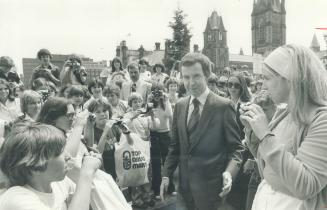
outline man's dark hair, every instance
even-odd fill
[[[40,49],[37,54],[37,58],[40,59],[41,59],[41,57],[45,55],[49,55],[51,59],[52,57],[52,56],[49,50],[47,49]]]
[[[197,63],[201,64],[203,73],[207,79],[211,74],[211,62],[209,58],[203,54],[199,53],[188,53],[182,58],[181,62],[181,66],[191,66],[196,64]]]

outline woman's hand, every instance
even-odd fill
[[[257,137],[260,139],[264,138],[267,134],[271,132],[268,127],[268,121],[264,112],[261,107],[255,104],[249,104],[251,105],[246,105],[242,107],[242,111],[240,118],[243,121],[245,121],[249,124],[245,126],[250,126]]]
[[[240,120],[243,125],[247,131],[251,131],[252,130],[251,125],[245,120],[241,118],[243,117],[240,117]],[[241,104],[240,107],[240,114],[241,116],[245,114],[244,106],[249,105],[251,104],[249,103],[247,104]]]

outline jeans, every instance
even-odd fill
[[[152,175],[152,188],[154,192],[155,195],[159,195],[160,193],[161,177],[162,179],[161,172],[161,166],[164,165],[168,152],[168,147],[170,143],[170,139],[169,132],[159,132],[151,131],[151,153]],[[173,193],[171,192],[175,191],[175,187],[173,183],[173,178],[172,176],[168,178],[170,178],[170,182],[168,188],[168,193]]]

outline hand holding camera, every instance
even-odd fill
[[[249,102],[248,103],[242,104],[240,106],[240,110],[239,110],[241,115],[240,119],[245,128],[245,129],[249,130],[253,130],[252,129],[249,123],[245,120],[244,120],[242,116],[246,116],[247,114],[248,109],[247,106],[248,106],[252,103]]]
[[[96,115],[92,113],[92,114],[89,115],[87,119],[87,124],[93,126],[95,125]]]
[[[261,139],[269,133],[270,133],[270,131],[268,127],[268,121],[266,116],[263,110],[259,105],[255,104],[248,103],[241,107],[240,113],[241,113],[240,119],[243,124],[246,128],[247,129],[252,129],[258,138],[259,139]]]
[[[51,70],[44,68],[40,69],[38,71],[39,76],[43,77],[47,79],[50,79],[52,74],[51,71]]]

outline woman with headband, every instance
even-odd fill
[[[327,148],[327,73],[320,59],[310,50],[304,47],[292,44],[283,46],[276,49],[265,59],[263,69],[264,85],[276,104],[287,103],[287,108],[276,112],[274,117],[269,124],[263,110],[258,105],[250,104],[243,106],[241,118],[245,126],[247,143],[251,151],[257,160],[260,173],[263,179],[258,188],[253,204],[252,209],[256,210],[275,209],[281,210],[285,209],[300,210],[317,210],[326,208],[327,202],[327,158],[326,154]]]

